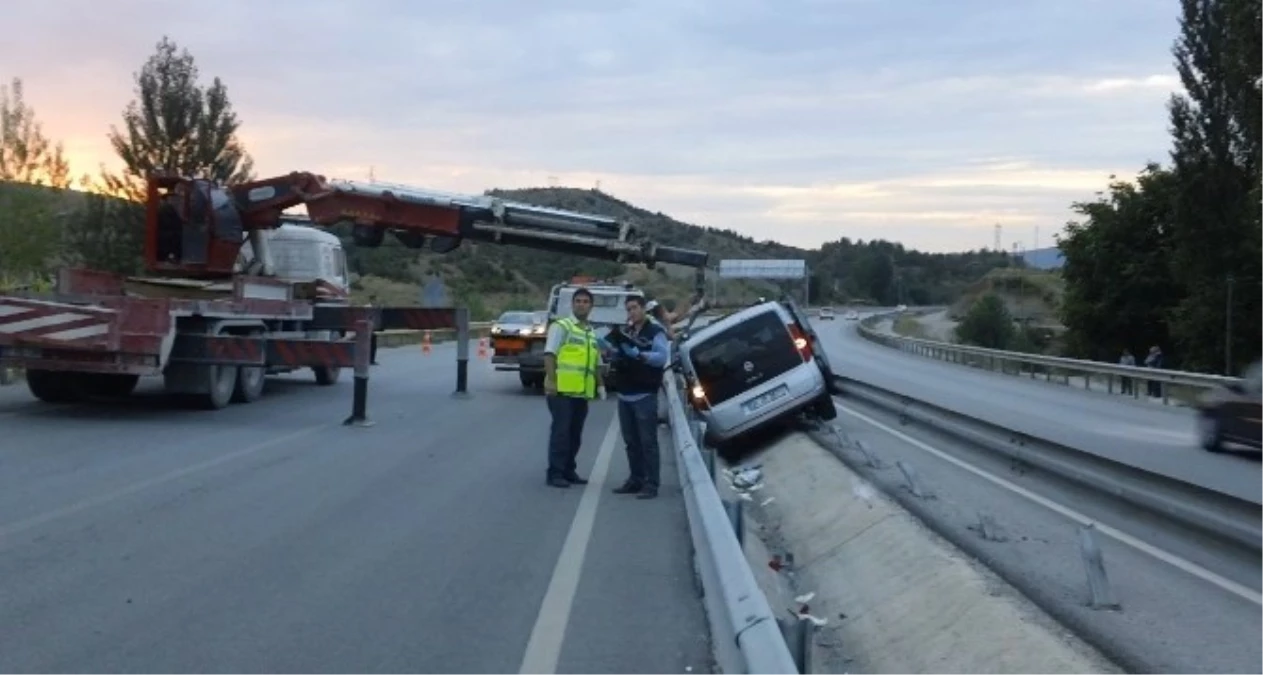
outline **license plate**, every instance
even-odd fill
[[[494,349],[498,351],[504,350],[505,351],[517,352],[525,350],[526,344],[524,340],[517,338],[511,338],[507,339],[496,339]]]
[[[747,401],[743,404],[743,408],[748,412],[754,412],[763,408],[770,404],[787,396],[788,394],[788,388],[785,384],[771,391],[767,392]]]

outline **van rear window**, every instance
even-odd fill
[[[797,367],[804,362],[794,346],[786,324],[775,311],[765,311],[728,328],[719,334],[709,337],[689,349],[689,359],[711,405],[716,405]]]

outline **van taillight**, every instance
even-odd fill
[[[689,381],[690,385],[688,389],[689,393],[689,401],[696,410],[703,411],[709,409],[709,405],[705,397],[705,391],[701,384],[696,381]]]
[[[812,352],[810,342],[804,332],[795,324],[789,324],[788,327],[795,347],[804,361],[810,361],[812,357]]]

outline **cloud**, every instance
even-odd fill
[[[1176,8],[1144,0],[1030,0],[1021,3],[860,0],[629,0],[604,2],[487,0],[417,3],[404,0],[221,2],[214,6],[158,4],[156,0],[117,0],[104,15],[98,2],[68,1],[8,7],[6,17],[25,28],[0,46],[0,61],[26,80],[28,97],[50,132],[64,139],[78,170],[113,158],[104,134],[132,96],[132,77],[164,32],[193,52],[204,75],[224,78],[244,124],[241,132],[264,173],[308,170],[361,179],[370,171],[385,180],[460,191],[559,183],[601,188],[641,205],[687,220],[808,247],[842,236],[894,239],[930,251],[990,246],[994,222],[1017,234],[1039,225],[1051,234],[1069,217],[1068,205],[1105,187],[1111,172],[1127,177],[1149,160],[1163,160],[1168,146],[1164,101],[1178,87],[1168,50],[1176,34]]]

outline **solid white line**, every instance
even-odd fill
[[[611,423],[600,448],[551,578],[528,642],[520,668],[519,673],[555,673],[563,644],[586,553],[591,537],[598,506],[614,449],[618,439],[619,429],[616,416]]]
[[[184,467],[153,478],[137,482],[110,493],[81,501],[23,520],[0,527],[0,545],[7,538],[33,528],[64,517],[74,515],[163,484],[203,471],[284,443],[327,430],[329,425],[320,425],[279,437],[233,452],[195,464]]]
[[[838,405],[839,409],[913,446],[1059,514],[1082,525],[1095,523],[1098,531],[1120,542],[1258,605],[1263,605],[1263,596],[1254,590],[1221,576],[1194,563],[1110,526],[1099,522],[1081,513],[959,459],[905,434],[846,406]]]

